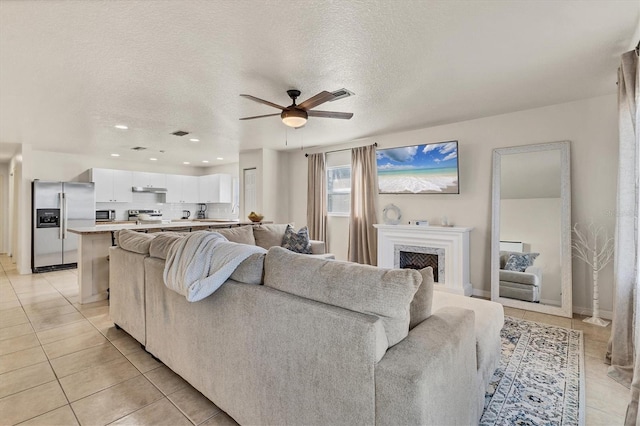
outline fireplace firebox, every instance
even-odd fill
[[[394,268],[422,269],[429,266],[433,267],[434,283],[443,283],[445,271],[445,250],[441,248],[420,246],[404,245],[396,244],[394,247]]]

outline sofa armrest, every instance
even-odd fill
[[[539,286],[542,282],[542,270],[540,267],[531,265],[533,266],[530,266],[525,269],[525,273],[527,273],[535,275],[538,279],[538,284]]]
[[[324,241],[314,240],[310,240],[311,246],[311,253],[314,254],[325,254],[326,252],[325,243]]]
[[[509,282],[527,285],[535,286],[539,286],[541,282],[541,276],[535,273],[514,271],[506,270],[499,270],[499,280],[502,282]],[[541,274],[539,268],[535,267],[528,267],[538,269],[538,273]]]
[[[478,414],[475,402],[477,398],[476,343],[474,331],[474,311],[451,307],[444,307],[411,330],[405,339],[388,350],[376,367],[375,377],[376,407],[376,425],[419,424],[430,424],[465,425],[477,422]]]

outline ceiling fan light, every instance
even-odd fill
[[[288,110],[283,110],[281,114],[281,118],[284,124],[290,127],[297,128],[303,126],[307,121],[308,115],[306,111],[298,109],[292,109]]]

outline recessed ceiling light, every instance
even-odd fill
[[[120,155],[121,154],[113,153],[110,155],[113,157],[119,157]]]
[[[154,157],[148,159],[151,161],[157,161],[157,158],[152,158]]]
[[[191,163],[186,161],[184,162],[183,163],[183,164],[188,165]]]
[[[200,140],[196,138],[195,138],[188,139],[192,142],[199,142]]]
[[[225,158],[221,157],[217,157],[217,160],[222,160]]]
[[[209,161],[207,160],[202,160],[202,163],[209,163]]]
[[[114,127],[121,130],[127,130],[128,128],[128,126],[120,124],[116,125]]]

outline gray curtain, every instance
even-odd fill
[[[638,186],[640,141],[638,132],[639,118],[638,103],[640,96],[638,56],[635,50],[622,54],[622,62],[618,72],[619,138],[619,159],[616,234],[614,268],[614,311],[611,336],[605,361],[611,365],[608,370],[609,376],[631,388],[631,400],[628,406],[625,424],[629,425],[640,424],[638,413],[638,401],[640,392],[640,317],[638,263],[638,226],[639,192]]]
[[[327,244],[326,235],[326,227],[327,209],[326,202],[327,198],[326,189],[326,178],[325,153],[319,153],[308,155],[308,177],[307,200],[307,225],[311,239],[323,241]]]
[[[375,145],[351,149],[351,198],[349,232],[348,259],[353,262],[377,266],[377,234],[373,224],[377,223],[378,199],[378,189],[376,155]]]

